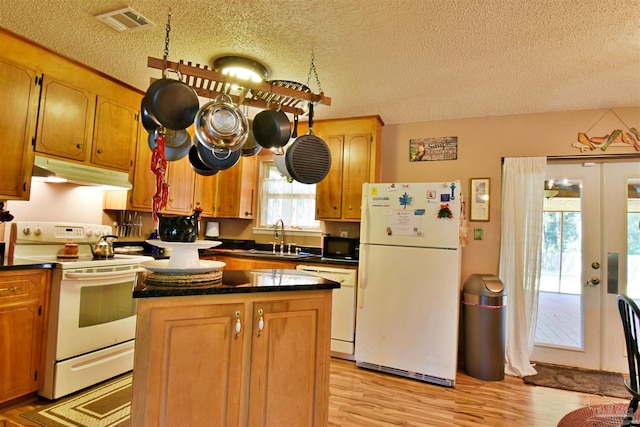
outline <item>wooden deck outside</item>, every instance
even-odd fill
[[[552,292],[540,292],[539,297],[538,314],[535,338],[535,343],[543,343],[565,347],[582,348],[582,324],[580,304],[581,295],[577,294],[564,294]]]

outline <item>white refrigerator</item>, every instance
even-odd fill
[[[363,185],[355,349],[355,358],[357,366],[451,387],[455,385],[457,365],[461,252],[459,242],[461,186],[459,181],[427,183],[367,183]]]

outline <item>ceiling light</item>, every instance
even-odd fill
[[[131,32],[154,26],[155,24],[130,7],[127,7],[95,16],[96,18],[120,32]]]
[[[257,83],[260,83],[268,77],[268,73],[266,67],[258,61],[248,58],[237,56],[224,56],[215,59],[213,64],[215,71],[243,80],[250,80]]]

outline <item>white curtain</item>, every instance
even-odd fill
[[[534,157],[530,158],[505,158],[503,166],[501,236],[499,275],[504,284],[507,295],[507,311],[505,372],[510,375],[521,376],[533,375],[537,373],[531,364],[529,359],[533,349],[535,334],[541,265],[543,209],[543,196],[546,161],[546,157]]]

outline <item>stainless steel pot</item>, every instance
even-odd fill
[[[214,150],[210,150],[209,148],[198,142],[196,137],[195,145],[197,148],[199,157],[206,166],[212,169],[223,170],[228,169],[236,165],[240,158],[241,154],[240,150],[232,151],[225,157],[219,157]]]
[[[248,137],[249,129],[249,123],[247,117],[237,106],[233,104],[231,98],[225,94],[220,94],[215,100],[206,104],[198,110],[194,122],[195,134],[200,142],[212,150],[217,150],[222,153],[240,150]]]

